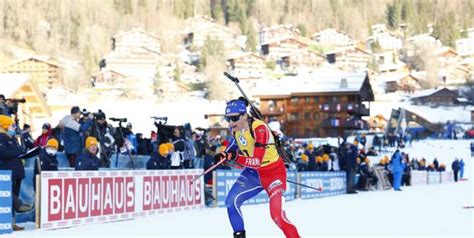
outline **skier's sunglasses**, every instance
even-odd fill
[[[227,122],[234,121],[232,122],[237,122],[243,114],[239,114],[239,115],[230,116],[226,116],[224,117]]]

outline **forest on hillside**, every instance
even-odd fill
[[[257,42],[257,33],[259,28],[276,24],[295,24],[305,37],[328,27],[339,28],[358,40],[370,35],[370,25],[384,22],[391,30],[397,30],[402,23],[405,27],[408,35],[427,32],[429,23],[433,28],[433,35],[439,38],[445,45],[454,46],[455,40],[463,36],[462,29],[474,27],[474,0],[2,0],[0,4],[0,41],[3,46],[12,44],[44,54],[75,58],[82,64],[86,75],[98,70],[98,63],[102,56],[110,51],[110,37],[120,31],[139,28],[156,33],[162,37],[162,48],[169,51],[178,50],[177,34],[169,34],[183,27],[184,19],[197,15],[206,15],[211,16],[221,23],[230,27],[237,32],[248,36],[248,49],[255,49]]]

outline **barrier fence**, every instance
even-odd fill
[[[213,193],[218,207],[225,207],[225,200],[231,188],[234,183],[240,175],[241,171],[237,170],[217,170],[213,172],[215,180],[213,188]],[[269,201],[267,193],[263,190],[254,197],[246,201],[244,204],[256,204],[265,203]],[[285,193],[285,197],[286,201],[290,201],[296,199],[296,185],[289,183],[287,183],[287,188]],[[287,171],[287,179],[291,181],[297,181],[297,171]]]
[[[11,175],[11,171],[6,171],[0,170],[0,234],[7,234],[12,232],[12,217],[11,213],[12,207],[12,197],[11,190],[12,186]]]
[[[51,229],[69,227],[99,222],[116,221],[168,212],[201,208],[204,204],[204,186],[202,178],[192,184],[191,181],[203,170],[157,170],[151,171],[142,170],[138,171],[77,171],[55,172],[42,172],[41,177],[41,229]]]
[[[74,171],[69,168],[60,168],[62,171],[46,172],[41,173],[41,180],[40,193],[36,194],[33,188],[33,169],[25,168],[26,175],[22,182],[20,197],[24,202],[32,204],[36,202],[35,210],[25,213],[17,213],[16,218],[17,223],[37,220],[37,225],[43,229],[51,229],[82,225],[94,222],[115,221],[162,213],[199,208],[204,206],[205,194],[203,178],[199,179],[192,187],[191,182],[203,169],[170,170],[110,170],[88,171]],[[308,199],[332,196],[346,193],[346,177],[345,172],[304,172],[288,171],[286,179],[313,187],[322,188],[321,192],[287,182],[286,201],[290,201],[297,198]],[[11,232],[11,178],[10,171],[0,171],[0,234]],[[215,199],[215,205],[220,207],[225,206],[225,199],[232,185],[240,174],[240,170],[218,170],[213,172],[215,181],[212,188]],[[453,181],[453,171],[439,172],[411,171],[411,185],[441,184]],[[268,202],[268,197],[264,191],[248,201],[244,204],[255,204]],[[118,163],[127,167],[131,164]]]

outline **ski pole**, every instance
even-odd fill
[[[317,191],[322,192],[323,190],[323,188],[321,187],[318,188],[310,186],[300,183],[292,181],[287,179],[286,181],[289,183],[290,183],[300,186],[316,190]]]
[[[192,184],[198,179],[206,174],[210,172],[220,165],[228,159],[223,158],[225,159],[222,159],[218,162],[212,166],[210,167],[206,170],[193,180],[192,179],[191,184]]]

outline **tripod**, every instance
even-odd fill
[[[125,142],[125,138],[123,132],[122,121],[119,121],[119,135],[123,140],[123,145],[125,146],[126,150],[127,153],[130,159],[132,164],[132,168],[135,169],[135,160],[131,153],[130,149],[128,147],[127,143]],[[120,150],[119,145],[116,143],[115,142],[116,148],[116,162],[115,166],[117,169],[118,163],[118,158]]]
[[[99,129],[96,123],[96,121],[94,118],[93,122],[93,126],[92,131],[96,134],[100,144],[100,157],[101,165],[108,168],[109,166],[110,168],[110,162],[109,157],[106,152],[104,143],[103,138]]]

